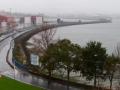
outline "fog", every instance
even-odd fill
[[[16,12],[33,13],[38,13],[55,14],[62,14],[71,13],[69,14],[74,13],[79,14],[83,13],[94,14],[120,14],[120,0],[0,0],[0,10],[2,10],[9,11],[11,7],[12,12]]]

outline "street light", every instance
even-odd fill
[[[14,62],[14,80],[15,78],[15,73],[16,75],[15,70],[15,59]]]
[[[14,41],[13,39],[10,43],[12,51],[13,51],[14,47]],[[13,65],[14,73],[14,80],[15,78],[15,73],[16,75],[15,70],[15,59],[13,62],[14,67]],[[14,38],[14,36],[11,37]]]

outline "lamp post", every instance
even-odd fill
[[[97,60],[96,59],[95,66],[95,75],[97,76],[95,76],[97,80],[97,90],[99,90],[99,82],[100,84],[99,80],[100,82],[100,77],[104,76],[100,74],[104,73],[103,74],[107,72],[103,71],[102,73],[101,68],[101,66],[99,66],[103,63],[101,61]],[[99,55],[96,54],[93,56],[97,57]],[[96,88],[96,85],[95,86]]]
[[[0,73],[0,79],[2,76],[0,71]]]
[[[96,82],[97,74],[96,76],[97,72],[97,68],[96,70],[97,66],[97,63],[95,61],[95,73],[94,84],[95,88],[96,86]],[[96,59],[97,55],[97,54],[95,54],[94,56]]]
[[[15,70],[15,59],[14,62],[14,80],[15,78],[15,73],[16,75]]]
[[[14,48],[14,40],[12,40],[10,43],[12,51]],[[15,73],[16,75],[15,70],[15,59],[13,62],[14,67],[13,65],[14,73],[14,80],[15,78]],[[14,35],[13,34],[12,39],[13,39],[14,39]]]

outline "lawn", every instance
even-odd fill
[[[1,77],[0,78],[0,90],[45,90],[43,89],[36,87],[26,84],[16,81],[7,77],[3,77],[5,76]]]

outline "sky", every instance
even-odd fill
[[[0,0],[0,10],[10,11],[10,7],[12,12],[16,12],[33,13],[37,13],[54,14],[70,14],[74,13],[79,14],[83,13],[92,14],[120,14],[120,0]]]

